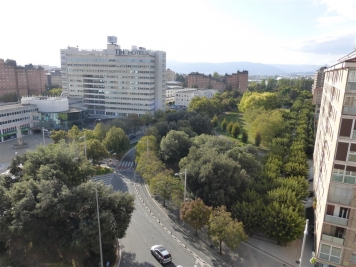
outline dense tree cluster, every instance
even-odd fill
[[[264,161],[263,171],[259,185],[251,187],[251,191],[244,192],[242,198],[234,205],[232,215],[244,223],[245,229],[249,234],[259,231],[276,240],[282,245],[296,239],[302,233],[304,226],[304,207],[301,202],[308,194],[308,186],[307,177],[308,169],[307,154],[312,153],[313,131],[312,123],[313,119],[313,108],[311,104],[311,100],[298,97],[288,113],[282,113],[282,123],[285,127],[284,132],[279,132],[278,137],[272,138],[269,144],[269,151]],[[264,219],[264,224],[259,226],[258,221]],[[257,216],[250,216],[251,212]]]
[[[67,263],[74,263],[78,266],[97,266],[99,261],[98,230],[95,193],[97,189],[100,206],[101,237],[103,245],[105,260],[112,262],[116,259],[115,250],[116,239],[124,237],[127,228],[130,222],[134,206],[134,198],[130,195],[117,192],[101,183],[94,183],[88,180],[93,171],[92,166],[80,151],[76,143],[66,144],[63,140],[58,143],[40,147],[15,158],[10,167],[10,171],[16,178],[0,177],[0,197],[1,201],[0,220],[1,240],[8,243],[8,251],[11,251],[13,257],[26,251],[28,263],[32,261],[31,255],[36,251],[42,251],[41,256],[49,255],[53,258],[58,258]]]
[[[188,109],[190,111],[194,111],[200,113],[206,113],[211,119],[215,115],[221,114],[224,112],[229,111],[236,108],[236,106],[239,101],[241,93],[237,90],[232,91],[226,91],[223,93],[216,93],[213,97],[209,99],[206,97],[194,97],[190,103]]]

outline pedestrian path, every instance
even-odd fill
[[[133,171],[135,168],[135,162],[129,161],[122,161],[118,163],[116,169],[118,170],[122,170]]]
[[[110,173],[108,174],[97,176],[95,176],[91,178],[92,181],[103,182],[105,183],[103,184],[110,186],[111,184],[111,183],[114,173]]]
[[[11,164],[8,163],[2,163],[4,164],[0,164],[0,173],[2,173],[6,171],[8,166]]]

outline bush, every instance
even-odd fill
[[[103,167],[99,166],[95,166],[95,174],[93,175],[103,175],[109,173],[113,172],[112,171],[112,169],[110,168]]]
[[[247,143],[248,139],[248,135],[246,131],[244,129],[242,132],[242,142]]]

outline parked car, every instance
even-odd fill
[[[136,135],[132,134],[130,136],[129,134],[129,139],[132,139],[136,137]]]
[[[170,253],[161,245],[155,245],[153,246],[152,246],[150,250],[151,250],[151,254],[162,264],[167,263],[172,261],[172,257]]]

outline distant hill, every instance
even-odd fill
[[[191,72],[198,72],[206,74],[213,74],[216,70],[219,74],[232,73],[238,71],[247,70],[250,75],[280,75],[292,73],[297,74],[312,74],[322,66],[314,65],[299,65],[277,64],[266,64],[247,62],[244,61],[240,62],[212,63],[200,62],[202,63],[197,62],[191,63],[168,60],[167,63],[167,68],[181,74],[183,73],[188,74]]]

